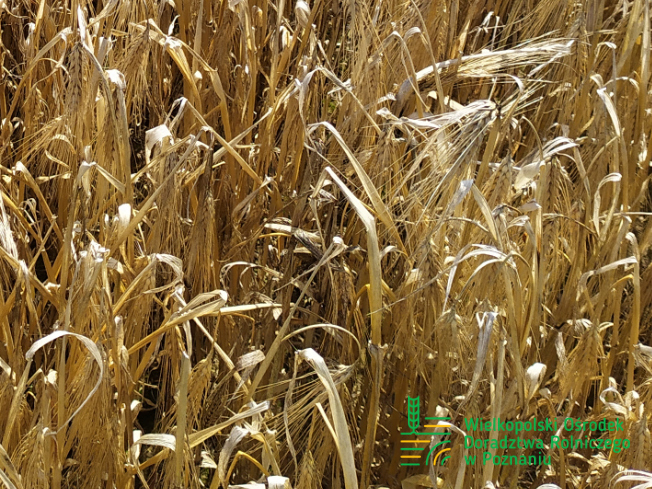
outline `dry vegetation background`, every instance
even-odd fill
[[[650,160],[651,149],[650,0],[310,0],[3,0],[1,7],[0,86],[0,480],[6,488],[247,487],[343,488],[392,487],[534,487],[551,482],[563,488],[652,487],[652,332]],[[551,467],[464,466],[462,444],[457,442],[445,467],[400,468],[399,448],[408,395],[421,397],[423,416],[450,415],[458,426],[464,417],[622,419],[632,448],[621,452],[549,449]]]

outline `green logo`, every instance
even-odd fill
[[[402,437],[406,436],[415,438],[407,438],[401,439],[401,466],[420,466],[423,454],[431,440],[427,439],[417,438],[426,436],[431,437],[435,436],[440,437],[451,435],[449,431],[423,432],[417,432],[421,425],[420,406],[420,397],[418,396],[413,398],[408,396],[407,401],[407,420],[408,428],[412,431],[400,433]],[[444,440],[438,438],[428,452],[424,462],[425,466],[431,463],[436,466],[439,462],[442,465],[451,457],[445,454],[452,449],[444,446],[451,443],[450,440]],[[449,424],[450,417],[425,417],[426,422],[431,422],[431,424],[425,424],[423,428],[449,428]]]

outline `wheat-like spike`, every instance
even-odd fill
[[[408,397],[407,402],[407,410],[408,426],[414,434],[420,425],[420,397],[418,396],[415,398]]]

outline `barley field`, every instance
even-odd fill
[[[337,489],[652,488],[652,199],[650,157],[652,153],[651,0],[1,0],[0,17],[0,481],[6,489],[116,488]],[[471,424],[496,422],[499,428],[471,433]],[[519,439],[513,447],[499,445],[504,438]]]

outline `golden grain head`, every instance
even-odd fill
[[[650,156],[652,152],[651,30],[649,2],[474,2],[295,0],[98,1],[1,1],[0,152],[0,413],[0,482],[6,488],[347,488],[652,488],[652,337]],[[569,431],[517,434],[542,443],[508,448],[499,445],[510,429],[472,434],[467,420],[498,420],[520,426],[545,419],[558,424],[571,417],[583,428],[571,434],[588,445],[557,447],[556,435],[570,443]],[[486,439],[486,448],[464,445],[469,434]],[[424,445],[404,443],[408,431]],[[449,429],[444,450],[435,443]],[[620,431],[599,429],[611,421]]]

